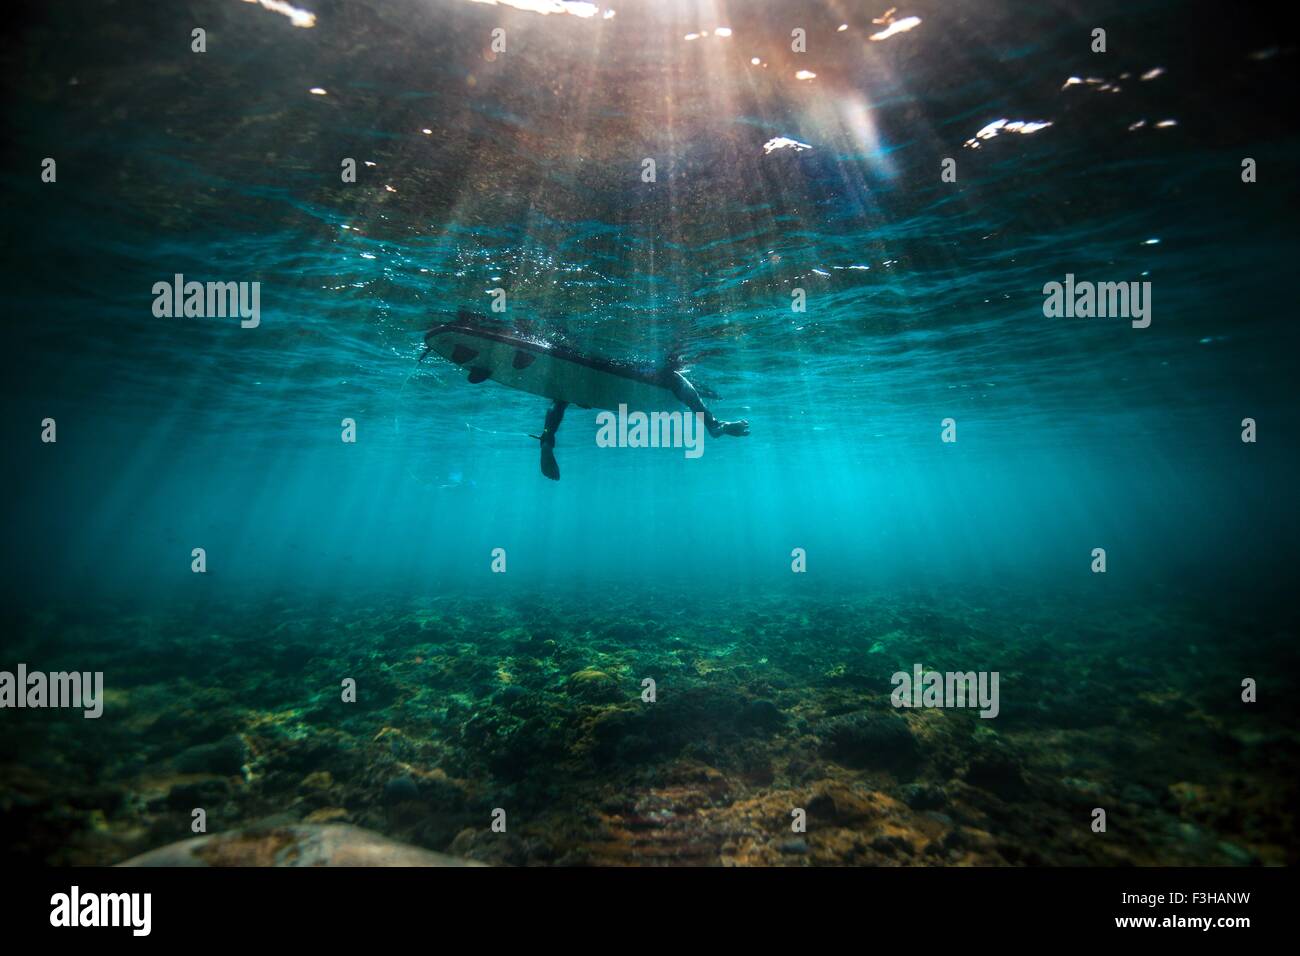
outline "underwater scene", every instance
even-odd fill
[[[873,0],[193,0],[62,0],[15,11],[4,45],[4,443],[0,621],[0,855],[25,866],[395,864],[547,866],[1279,866],[1297,863],[1300,760],[1297,559],[1297,43],[1292,21],[1263,6],[1144,0]]]

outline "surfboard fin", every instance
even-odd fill
[[[478,384],[486,380],[490,377],[490,370],[483,367],[476,366],[471,368],[468,377],[469,384]]]

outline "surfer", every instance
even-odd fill
[[[550,479],[559,480],[559,469],[554,455],[555,437],[568,405],[617,411],[620,404],[639,410],[663,409],[678,402],[700,415],[711,437],[749,435],[748,421],[719,421],[707,408],[695,387],[686,379],[675,356],[658,367],[646,367],[627,362],[585,355],[565,346],[484,323],[472,314],[461,312],[456,321],[437,325],[424,336],[426,348],[421,361],[432,351],[469,370],[468,381],[474,385],[488,380],[552,399],[541,435],[534,436],[541,444],[541,471]]]

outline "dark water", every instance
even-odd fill
[[[436,850],[505,863],[1285,863],[1296,859],[1295,472],[1296,36],[1269,8],[1189,3],[920,2],[873,26],[882,8],[797,2],[627,4],[540,12],[464,0],[301,1],[314,26],[256,2],[65,2],[20,14],[5,47],[5,429],[4,668],[104,671],[104,717],[7,709],[0,753],[0,825],[7,854],[25,861],[111,863],[189,835],[192,807],[206,808],[212,832],[268,821],[351,822]],[[571,409],[559,435],[560,483],[539,475],[536,444],[547,402],[420,357],[423,331],[464,311],[597,354],[653,361],[681,353],[718,417],[750,420],[752,435],[706,441],[705,450],[597,448],[595,411]],[[891,674],[917,666],[1001,674],[1001,713],[890,708]],[[1088,282],[1150,282],[1150,322],[1044,315],[1044,285],[1069,275]],[[182,273],[187,280],[261,283],[257,326],[229,317],[156,317],[153,287]],[[790,807],[810,808],[807,834],[789,832]],[[508,836],[487,829],[496,807],[512,814]],[[1107,29],[1107,53],[1090,51],[1092,28]],[[1106,835],[1088,827],[1096,807],[1111,816]],[[1241,702],[1243,678],[1259,681],[1258,702]],[[339,701],[344,678],[358,681],[357,703]]]

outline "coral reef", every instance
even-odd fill
[[[414,600],[381,595],[306,604],[286,598],[148,610],[101,606],[11,614],[10,658],[48,669],[103,670],[107,695],[102,719],[41,710],[9,710],[0,751],[0,839],[12,861],[110,865],[187,838],[197,808],[211,833],[259,828],[234,862],[275,862],[290,835],[360,827],[413,847],[505,865],[1103,865],[1296,863],[1297,734],[1294,639],[1267,616],[1182,602],[1104,605],[1078,596],[949,591],[818,596],[779,592],[743,599],[648,590],[502,599],[460,595]],[[890,675],[917,665],[943,670],[998,670],[1002,712],[992,720],[971,709],[895,709]],[[1242,676],[1265,679],[1259,704],[1240,702]],[[1090,813],[1106,808],[1108,832],[1092,832]],[[356,680],[356,702],[343,700],[344,680]]]

